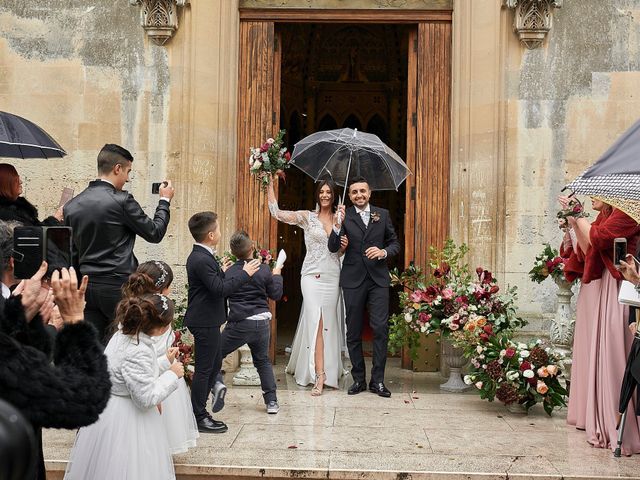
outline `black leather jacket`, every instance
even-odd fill
[[[138,235],[150,243],[159,243],[165,235],[170,218],[169,203],[164,200],[159,201],[153,219],[149,218],[131,194],[125,191],[118,191],[108,182],[97,180],[89,183],[89,187],[67,203],[64,208],[64,224],[73,227],[73,239],[77,265],[81,273],[94,277],[112,277],[125,278],[136,270],[138,263],[133,253],[135,240]]]

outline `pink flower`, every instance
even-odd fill
[[[555,365],[548,365],[546,368],[548,373],[550,376],[554,376],[558,374],[558,367]]]
[[[547,368],[548,367],[540,367],[539,369],[538,367],[537,373],[539,377],[545,378],[549,376],[549,372]]]
[[[417,291],[412,292],[409,297],[410,301],[414,303],[419,303],[421,302],[423,298],[422,294],[420,290],[415,290]]]
[[[422,312],[418,314],[418,319],[421,324],[425,324],[426,323],[430,320],[431,316],[423,312]]]
[[[450,329],[453,331],[455,331],[459,329],[459,324],[455,323],[452,322],[450,325]]]
[[[538,380],[537,384],[536,389],[537,392],[544,395],[545,394],[548,392],[548,387],[543,381],[539,380]]]
[[[516,353],[515,349],[510,347],[511,348],[507,348],[505,353],[505,357],[510,358],[512,358],[515,354]]]
[[[450,300],[452,297],[453,299],[454,294],[453,290],[450,288],[448,287],[442,290],[442,297],[447,300]]]
[[[276,141],[272,138],[268,138],[266,141],[267,144],[271,145]]]

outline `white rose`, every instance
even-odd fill
[[[532,369],[528,369],[523,372],[523,376],[526,378],[532,378],[536,375],[535,374]]]
[[[483,364],[482,367],[484,369],[488,368],[487,367],[487,364]]]
[[[483,354],[482,354],[477,357],[482,360],[483,359],[485,359],[485,355]]]
[[[191,372],[195,372],[195,368],[194,365],[188,365],[187,368],[188,371]]]
[[[481,354],[483,351],[483,347],[479,345],[476,348],[477,353]]]
[[[476,388],[481,389],[483,385],[483,382],[481,381],[475,383]]]
[[[464,383],[467,385],[471,385],[473,382],[473,380],[471,376],[469,375],[465,375],[464,378]]]
[[[412,315],[409,313],[405,313],[404,318],[407,323],[410,323],[412,320]]]
[[[520,357],[522,358],[526,358],[529,357],[530,353],[528,350],[522,350],[520,353]]]
[[[427,325],[423,325],[420,327],[420,331],[423,333],[426,333],[428,329],[428,326]]]

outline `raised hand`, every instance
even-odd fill
[[[166,198],[171,199],[173,198],[175,194],[175,190],[170,180],[165,180],[161,186],[159,190],[159,194],[161,198]]]
[[[49,291],[48,286],[44,286],[42,281],[47,269],[47,263],[43,261],[39,269],[30,279],[21,281],[14,291],[12,295],[22,295],[21,302],[25,312],[25,317],[28,323],[34,318],[46,301]]]
[[[254,259],[250,261],[245,261],[245,263],[243,269],[247,274],[251,277],[258,271],[261,264],[261,261],[257,259]]]
[[[77,276],[73,267],[69,269],[63,268],[59,271],[54,271],[51,280],[51,285],[53,290],[55,302],[65,323],[76,323],[84,320],[85,294],[88,283],[88,275],[83,277],[80,285],[78,286]]]

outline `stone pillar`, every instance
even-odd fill
[[[572,349],[574,336],[575,316],[571,308],[571,299],[573,295],[570,283],[562,278],[555,281],[558,286],[557,297],[557,305],[556,312],[551,321],[550,332],[550,339],[555,349],[565,357],[565,366],[564,375],[569,382],[571,377],[572,353]]]
[[[240,369],[233,378],[232,385],[251,386],[260,386],[260,380],[257,370],[253,364],[252,356],[249,347],[245,343],[239,350],[241,356],[240,361]]]

